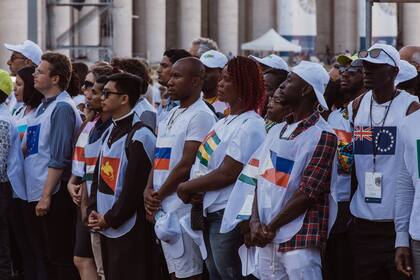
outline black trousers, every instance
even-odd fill
[[[398,272],[394,264],[395,231],[393,222],[374,222],[358,218],[354,218],[350,228],[350,233],[351,247],[353,255],[354,267],[354,279],[359,280],[404,280],[409,278]]]
[[[342,201],[344,202],[338,202],[338,210],[336,219],[334,225],[331,230],[327,243],[326,249],[322,260],[323,272],[323,280],[353,280],[353,261],[351,251],[349,232],[349,228],[352,218],[349,207],[351,203]]]
[[[147,222],[143,211],[138,211],[135,225],[128,233],[118,238],[108,238],[101,234],[101,248],[104,271],[106,280],[133,280],[137,279],[158,280],[167,279],[167,274],[163,275],[162,264],[159,260],[158,255],[160,251],[154,237],[153,226]]]
[[[0,280],[6,280],[10,279],[11,275],[11,264],[10,245],[9,232],[8,219],[7,219],[12,199],[12,194],[11,187],[9,183],[0,183]]]
[[[19,255],[23,266],[24,280],[35,280],[39,279],[37,276],[37,268],[36,259],[33,251],[31,245],[29,237],[31,231],[28,231],[27,221],[24,214],[25,209],[27,206],[27,202],[22,200],[14,197],[10,205],[10,210],[8,214],[8,218],[10,227],[10,232],[12,236],[13,236],[17,246],[16,245],[14,249],[12,246],[12,253],[14,252],[13,249],[18,250],[18,254],[15,251],[15,255]]]
[[[28,207],[26,214],[29,221],[29,226],[30,238],[32,246],[37,258],[41,260],[38,269],[40,276],[39,280],[76,280],[80,278],[73,262],[73,253],[75,238],[76,208],[69,195],[66,188],[67,182],[62,182],[59,190],[56,194],[52,195],[50,209],[47,215],[43,217],[36,217],[35,212],[37,202],[28,203]],[[47,277],[43,276],[45,268],[46,268]]]

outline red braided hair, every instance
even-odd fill
[[[265,95],[265,91],[263,79],[263,75],[260,67],[258,63],[251,59],[243,56],[237,56],[229,61],[227,65],[227,71],[229,75],[233,80],[235,84],[238,91],[239,97],[242,99],[244,108],[246,111],[253,110],[259,112],[263,104],[263,100]]]

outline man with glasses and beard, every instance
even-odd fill
[[[337,57],[337,62],[339,63],[340,83],[339,99],[342,104],[342,108],[337,108],[331,112],[328,118],[328,123],[334,130],[338,139],[335,167],[332,171],[329,216],[329,235],[324,263],[324,279],[352,279],[351,258],[349,240],[349,230],[348,225],[351,218],[349,207],[350,203],[351,189],[351,167],[353,159],[352,148],[352,131],[349,118],[348,105],[351,101],[364,93],[363,78],[363,66],[361,61],[357,60],[357,55],[349,56],[341,55]]]

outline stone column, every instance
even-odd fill
[[[11,52],[4,48],[3,43],[8,43],[17,44],[22,42],[27,39],[27,0],[2,0],[1,3],[0,16],[2,24],[0,24],[0,42],[2,42],[0,49],[0,68],[5,70],[9,69],[6,63],[10,57]]]
[[[201,35],[201,0],[178,0],[177,14],[178,40],[178,47],[187,49],[188,50],[193,40],[199,38]]]
[[[128,57],[132,56],[133,34],[132,21],[133,11],[132,0],[114,0],[113,3],[112,19],[113,21],[113,38],[112,42],[113,50],[113,57]]]
[[[334,53],[343,53],[347,51],[353,53],[357,50],[358,34],[358,29],[357,16],[357,1],[345,1],[335,0],[334,7],[334,17],[333,21],[334,31]]]
[[[62,53],[66,55],[70,56],[70,49],[60,49],[60,45],[61,46],[71,45],[71,33],[69,33],[71,26],[71,21],[73,9],[68,6],[50,6],[49,20],[50,22],[49,24],[51,35],[47,43],[49,48],[51,48],[54,50],[58,49]],[[67,32],[66,36],[61,37],[61,35],[65,34]]]
[[[239,47],[238,40],[238,35],[239,11],[239,7],[238,0],[218,0],[217,6],[218,8],[217,14],[218,18],[217,30],[219,47],[226,55],[230,52],[235,56],[238,52]]]
[[[420,21],[420,3],[402,3],[403,14],[403,18],[402,20],[403,24],[402,28],[403,32],[403,45],[411,45],[420,46],[420,35],[419,31]]]
[[[79,33],[79,39],[81,45],[99,45],[100,41],[100,28],[99,7],[94,7],[86,6],[88,7],[83,7],[79,14],[79,19],[84,21],[86,17],[89,17],[84,25],[80,28]],[[88,60],[93,62],[98,60],[99,54],[97,49],[86,49],[83,54],[86,55]],[[98,3],[98,0],[86,0],[85,3]]]
[[[276,20],[275,16],[276,12],[275,6],[276,7],[274,0],[251,0],[251,6],[250,4],[251,12],[251,16],[247,19],[252,22],[249,23],[251,30],[251,39],[255,39],[262,35],[272,28],[276,28]]]
[[[134,54],[146,58],[152,63],[160,61],[160,60],[165,49],[166,35],[166,0],[141,0],[134,2],[134,11],[135,17],[133,20],[133,26]]]

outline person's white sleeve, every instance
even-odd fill
[[[214,116],[206,112],[198,112],[190,121],[187,130],[186,137],[186,141],[195,141],[202,142],[214,125],[216,121]]]
[[[240,128],[236,132],[228,146],[226,153],[226,155],[241,163],[246,165],[251,156],[263,142],[266,136],[266,133],[263,119],[251,119],[242,124]]]
[[[409,225],[410,217],[412,210],[414,195],[415,190],[412,182],[411,177],[407,169],[404,161],[402,161],[400,170],[398,174],[397,183],[396,195],[395,200],[395,219],[394,217],[396,235],[395,248],[400,247],[409,247]]]

